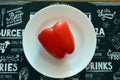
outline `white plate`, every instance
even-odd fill
[[[34,17],[30,20],[26,26],[23,37],[23,46],[26,58],[33,68],[39,72],[47,76],[54,78],[64,78],[72,76],[80,72],[81,71],[88,65],[92,58],[94,54],[96,46],[96,37],[93,25],[92,24],[85,14],[83,13],[79,10],[73,7],[66,5],[52,5],[47,7],[46,7],[37,12]],[[64,59],[60,60],[53,58],[47,55],[48,54],[43,48],[39,42],[37,38],[38,37],[38,33],[46,27],[50,27],[60,20],[66,20],[68,23],[73,35],[75,42],[75,49],[73,54],[71,55],[66,55],[66,57]]]

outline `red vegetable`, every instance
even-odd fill
[[[50,54],[56,58],[60,59],[64,58],[65,54],[71,54],[74,50],[75,44],[74,46],[74,41],[73,36],[66,21],[62,21],[58,22],[52,27],[44,29],[40,34],[39,32],[38,39],[43,46],[48,52]]]

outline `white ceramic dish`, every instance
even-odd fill
[[[96,46],[96,37],[93,25],[92,24],[88,18],[87,19],[86,15],[79,10],[73,7],[66,5],[51,5],[49,6],[44,8],[37,12],[34,17],[30,20],[26,26],[23,37],[23,46],[26,58],[33,68],[39,72],[47,76],[54,78],[64,78],[72,76],[80,72],[81,71],[88,65],[92,58],[94,54]],[[75,49],[73,54],[71,55],[66,55],[66,57],[64,59],[60,60],[53,58],[47,55],[48,54],[43,48],[39,42],[37,38],[38,36],[38,34],[43,28],[50,27],[60,20],[66,20],[68,23],[73,35],[75,42]]]

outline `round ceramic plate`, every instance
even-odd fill
[[[64,78],[72,76],[80,72],[81,71],[88,65],[92,58],[94,54],[96,46],[96,37],[95,33],[94,28],[91,22],[84,13],[83,13],[79,10],[71,6],[67,5],[51,5],[49,6],[44,8],[37,12],[34,17],[30,20],[26,26],[23,37],[23,46],[26,58],[33,68],[39,72],[49,77],[56,78]],[[75,48],[74,52],[70,55],[66,55],[63,59],[59,60],[60,59],[56,59],[48,55],[48,54],[44,49],[38,40],[38,35],[40,31],[47,27],[51,27],[52,26],[57,22],[62,20],[66,20],[73,35],[75,43]]]

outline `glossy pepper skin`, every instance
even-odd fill
[[[49,54],[50,54],[54,57],[58,59],[61,59],[65,57],[65,54],[72,54],[74,50],[75,47],[73,35],[72,34],[66,21],[61,21],[59,22],[58,22],[52,27],[47,28],[41,31],[38,36],[38,39],[43,46]]]

